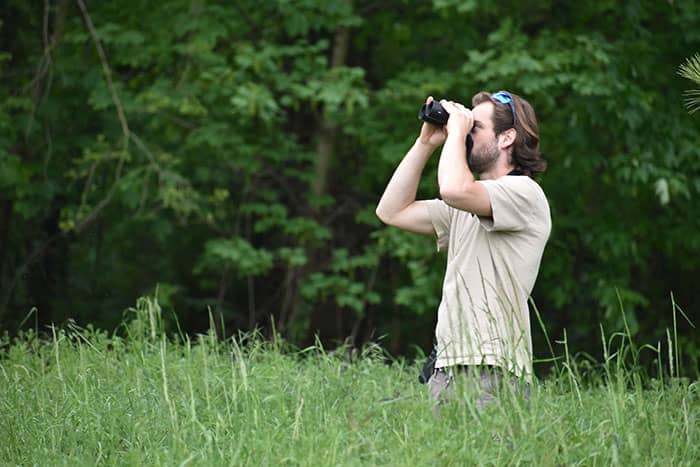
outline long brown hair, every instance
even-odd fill
[[[534,110],[528,101],[515,94],[511,93],[513,107],[515,111],[515,125],[513,125],[514,118],[509,105],[494,100],[489,92],[478,92],[472,99],[472,107],[485,102],[491,102],[494,106],[492,120],[496,136],[510,128],[516,128],[516,138],[513,144],[512,159],[513,165],[524,174],[533,177],[543,173],[547,167],[546,161],[541,158],[538,126]]]

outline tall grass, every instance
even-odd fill
[[[343,348],[329,353],[320,344],[304,349],[291,349],[280,339],[265,340],[255,335],[241,335],[234,339],[219,339],[214,331],[194,337],[167,338],[163,332],[160,310],[155,299],[141,299],[125,326],[127,337],[120,338],[101,331],[70,325],[41,338],[31,331],[11,341],[5,337],[0,348],[0,464],[7,465],[469,465],[697,465],[700,455],[698,382],[680,378],[673,360],[654,380],[629,363],[630,353],[644,350],[633,346],[624,333],[603,338],[604,362],[580,359],[567,352],[549,376],[534,386],[529,402],[508,393],[479,413],[471,402],[448,404],[435,419],[426,388],[417,383],[417,364],[388,360],[379,346],[368,346],[359,355]],[[661,345],[645,350],[661,352]]]

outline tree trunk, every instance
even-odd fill
[[[14,210],[14,201],[10,199],[4,199],[0,199],[0,277],[3,277],[3,274],[7,250],[7,243],[9,239],[9,233],[12,217]]]
[[[334,154],[338,129],[330,123],[326,110],[324,110],[321,119],[317,133],[317,151],[318,155],[315,166],[315,177],[312,183],[312,193],[317,196],[323,195],[326,191],[328,174],[329,167]],[[331,65],[331,69],[344,66],[346,62],[350,36],[348,28],[341,26],[335,31]]]
[[[335,154],[338,128],[331,123],[327,110],[325,108],[322,114],[317,133],[317,156],[315,170],[315,176],[312,186],[312,192],[316,197],[325,195],[327,191],[329,169]],[[333,329],[337,335],[333,336],[340,341],[344,338],[343,319],[344,310],[336,306],[332,306],[333,313],[329,313],[330,310],[313,309],[311,322],[314,332],[318,329]],[[331,69],[345,66],[349,43],[349,28],[340,26],[335,30],[331,63]],[[320,256],[310,251],[306,255],[311,258]],[[316,269],[313,264],[309,265]]]
[[[327,187],[328,173],[335,153],[338,128],[331,123],[327,110],[324,109],[319,120],[316,135],[316,147],[317,155],[314,171],[315,176],[311,184],[311,192],[316,198],[327,193]],[[319,269],[319,256],[314,246],[307,244],[302,244],[308,260],[307,264],[296,271],[292,276],[288,286],[294,289],[286,291],[285,296],[294,298],[294,304],[289,312],[283,311],[280,328],[294,319],[302,308],[301,297],[298,290],[308,274]],[[312,340],[317,329],[335,329],[338,338],[342,338],[342,311],[334,307],[335,313],[325,313],[320,310],[312,310],[310,336]],[[335,30],[331,62],[331,69],[345,66],[349,46],[350,32],[346,26],[340,26]],[[318,207],[314,207],[313,211],[318,216]]]

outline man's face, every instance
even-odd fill
[[[500,152],[498,145],[498,140],[494,132],[492,119],[493,109],[493,104],[490,102],[485,102],[478,105],[472,109],[472,114],[474,118],[474,125],[470,134],[473,141],[473,146],[470,157],[468,159],[470,170],[477,173],[483,173],[493,166],[498,159]]]

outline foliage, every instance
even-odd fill
[[[565,5],[547,0],[489,3],[454,1],[250,1],[88,2],[28,2],[9,0],[0,7],[0,90],[5,97],[0,104],[0,326],[15,331],[29,309],[36,306],[42,324],[73,319],[112,328],[135,297],[167,284],[169,308],[185,331],[206,329],[210,307],[229,331],[274,327],[298,343],[311,343],[317,333],[327,342],[387,335],[393,353],[430,345],[444,264],[432,240],[381,226],[372,211],[392,171],[418,133],[417,109],[427,94],[466,102],[479,90],[509,89],[528,98],[536,108],[548,170],[540,181],[550,201],[554,226],[533,297],[554,340],[568,328],[570,341],[593,352],[597,324],[622,330],[621,302],[632,333],[649,342],[663,340],[672,318],[669,292],[695,323],[699,302],[694,290],[700,258],[700,162],[698,122],[682,108],[684,81],[675,73],[679,62],[700,47],[700,7],[692,2],[581,2]],[[436,197],[436,159],[427,166],[418,195]],[[687,356],[699,352],[689,324],[683,319],[678,326]],[[538,336],[535,348],[547,348]]]
[[[700,53],[696,53],[693,57],[687,59],[687,60],[679,69],[679,75],[680,75],[693,81],[697,84],[700,84]],[[693,113],[699,109],[700,109],[700,89],[686,91],[686,104],[689,109],[689,113]]]

